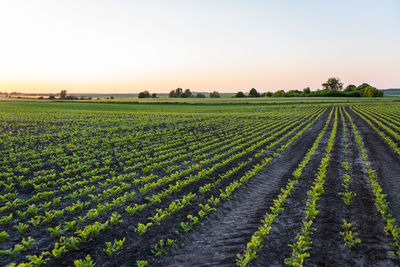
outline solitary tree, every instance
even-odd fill
[[[190,89],[185,89],[184,94],[186,94],[187,97],[192,97],[193,94],[192,93]]]
[[[60,94],[60,98],[63,99],[65,99],[67,95],[67,91],[65,90],[61,90]]]
[[[310,91],[310,87],[307,87],[303,89],[303,93],[306,94],[310,94],[311,90]]]
[[[138,98],[150,98],[150,94],[149,91],[145,90],[147,91],[140,92],[138,95]]]
[[[341,83],[339,78],[332,77],[328,79],[327,82],[326,82],[321,85],[325,88],[323,89],[330,90],[341,91],[343,88],[343,83]]]
[[[259,97],[260,95],[255,88],[252,88],[249,93],[249,97]]]
[[[242,98],[247,96],[243,93],[243,92],[239,91],[235,96],[237,98]]]

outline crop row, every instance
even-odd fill
[[[348,156],[349,140],[348,133],[345,118],[343,114],[342,107],[340,110],[340,116],[342,121],[344,148],[344,161],[342,162],[343,172],[343,182],[342,184],[344,191],[339,193],[342,199],[346,206],[346,215],[349,215],[350,210],[349,207],[353,198],[358,195],[350,190],[350,180],[351,182],[350,169],[353,167],[349,165]],[[345,217],[347,218],[343,218],[342,230],[339,234],[343,237],[345,245],[346,246],[351,249],[354,246],[359,243],[361,243],[361,239],[358,237],[358,233],[356,232],[356,228],[353,222],[351,222],[349,216]]]
[[[324,187],[327,177],[327,168],[329,164],[334,146],[338,122],[338,112],[336,107],[335,112],[335,116],[333,128],[330,135],[327,146],[325,149],[325,154],[322,159],[315,178],[314,183],[309,191],[307,192],[308,198],[306,202],[305,213],[305,219],[301,222],[303,223],[299,233],[297,234],[295,243],[289,245],[292,249],[291,257],[285,259],[285,264],[296,266],[303,266],[304,259],[310,256],[309,251],[311,243],[311,236],[313,232],[312,226],[319,211],[318,208],[318,202],[321,196],[325,191]]]
[[[390,212],[389,208],[389,204],[386,199],[386,194],[384,194],[382,188],[379,183],[379,178],[374,170],[372,169],[362,136],[360,134],[353,120],[346,110],[346,115],[351,123],[353,131],[355,135],[356,141],[361,151],[365,166],[367,170],[368,175],[370,179],[370,184],[372,188],[373,193],[375,197],[375,205],[377,209],[382,216],[386,224],[385,231],[393,241],[389,245],[392,245],[398,258],[400,258],[400,229],[395,220]]]
[[[275,199],[273,204],[270,208],[271,212],[267,213],[257,231],[251,236],[251,241],[247,243],[246,249],[242,255],[240,254],[237,255],[237,265],[242,266],[246,266],[257,257],[257,253],[261,248],[265,238],[269,233],[273,223],[275,219],[284,209],[284,205],[287,199],[290,195],[301,176],[304,169],[306,167],[318,148],[330,122],[333,113],[333,109],[332,109],[326,122],[321,132],[320,132],[313,145],[307,152],[305,156],[299,164],[296,169],[293,173],[293,178],[289,180],[285,188],[281,188],[281,194]]]

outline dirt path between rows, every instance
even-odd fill
[[[191,233],[186,236],[180,243],[179,248],[173,251],[158,264],[160,266],[235,266],[236,254],[240,252],[244,249],[252,234],[256,231],[261,219],[262,219],[272,203],[274,198],[279,194],[281,187],[286,185],[287,180],[314,141],[325,122],[329,111],[326,111],[324,115],[293,144],[277,158],[266,168],[253,178],[251,180],[248,185],[240,189],[236,194],[234,199],[226,202],[212,215]]]

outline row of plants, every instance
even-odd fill
[[[239,266],[247,266],[257,257],[257,253],[261,248],[266,236],[269,235],[272,225],[276,218],[284,209],[284,205],[287,199],[290,195],[301,177],[303,171],[306,167],[317,150],[326,131],[331,119],[333,113],[333,109],[332,109],[326,122],[323,128],[317,137],[311,148],[307,152],[305,156],[299,164],[293,173],[293,178],[288,180],[286,187],[281,189],[281,192],[275,200],[274,198],[273,204],[270,208],[271,211],[266,213],[261,225],[259,226],[257,231],[251,236],[251,240],[247,243],[246,248],[242,254],[238,254],[236,264]]]
[[[392,148],[394,152],[400,155],[400,149],[398,144],[390,137],[382,131],[375,125],[377,125],[388,132],[390,134],[396,138],[400,138],[398,134],[390,128],[374,118],[369,116],[368,118],[360,112],[354,108],[352,108],[353,112],[361,117],[365,122],[371,126],[371,128],[375,130],[388,145]]]
[[[310,257],[310,253],[308,251],[311,245],[311,236],[313,232],[312,226],[319,212],[318,207],[318,202],[321,196],[325,191],[324,187],[327,177],[327,168],[330,162],[337,132],[338,118],[338,111],[335,107],[335,115],[333,127],[328,142],[327,146],[325,149],[325,154],[321,161],[319,168],[311,188],[307,193],[308,197],[306,202],[305,211],[305,217],[302,222],[302,226],[299,233],[297,234],[295,242],[289,245],[292,249],[291,257],[285,258],[285,264],[293,266],[303,266],[305,258]]]
[[[351,124],[355,138],[359,148],[361,151],[364,164],[366,168],[372,190],[375,197],[375,205],[377,209],[386,223],[385,230],[387,234],[392,240],[389,244],[393,247],[395,256],[400,259],[400,229],[392,215],[389,208],[389,204],[386,198],[387,195],[383,193],[382,188],[379,183],[379,178],[376,173],[376,171],[372,168],[365,145],[363,139],[358,130],[353,120],[347,111],[344,111]]]
[[[342,230],[338,233],[343,237],[346,248],[347,247],[350,249],[357,244],[361,243],[361,239],[358,236],[354,223],[350,222],[349,211],[350,213],[349,207],[352,200],[357,194],[350,190],[350,179],[351,181],[350,170],[351,166],[349,165],[348,156],[348,150],[349,144],[348,133],[344,115],[343,114],[342,108],[340,108],[340,115],[342,122],[344,146],[344,161],[342,162],[343,172],[343,182],[342,184],[344,191],[339,193],[342,199],[346,206],[346,218],[343,219],[343,223],[341,226]]]

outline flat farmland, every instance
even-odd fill
[[[380,100],[307,100],[247,101],[196,101],[181,103],[90,102],[0,101],[0,261],[2,266],[292,266],[396,266],[400,263],[400,104],[393,98]]]

